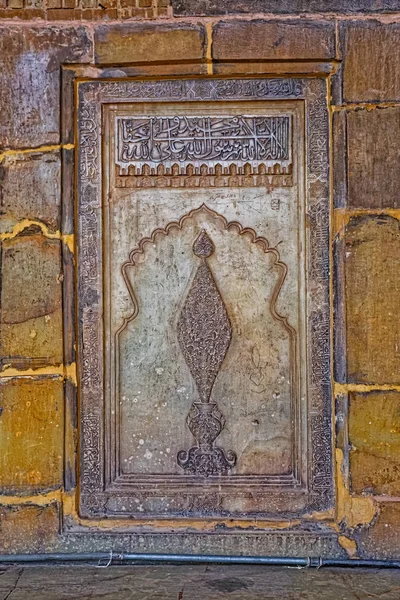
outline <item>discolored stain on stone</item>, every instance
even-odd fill
[[[2,68],[0,72],[0,104],[2,108],[2,117],[0,123],[0,148],[13,148],[36,147],[48,144],[58,144],[60,139],[60,67],[62,63],[89,62],[91,55],[91,41],[87,29],[81,25],[75,26],[47,25],[22,27],[17,25],[4,24],[0,26],[0,54],[2,58]]]
[[[2,231],[11,231],[15,224],[23,219],[39,220],[54,231],[60,228],[60,185],[61,169],[59,152],[47,152],[45,153],[19,154],[6,156],[0,164],[0,201],[1,227]]]
[[[7,506],[0,506],[0,553],[37,552],[43,551],[46,546],[57,537],[60,527],[60,518],[58,506],[54,503],[47,506],[34,506],[36,505],[22,506],[15,505]]]
[[[306,59],[327,59],[335,57],[335,30],[333,22],[325,21],[312,21],[296,19],[288,21],[270,20],[265,20],[244,21],[240,20],[221,22],[215,26],[213,32],[212,55],[215,60],[261,60]]]
[[[353,492],[357,493],[368,492],[399,496],[400,492],[400,394],[394,392],[382,393],[358,394],[351,395],[349,423],[349,440],[351,445],[350,460],[350,472]]]
[[[289,472],[291,459],[290,446],[290,439],[282,436],[277,436],[269,440],[253,440],[248,443],[240,457],[239,463],[238,472],[242,474],[252,474],[275,473],[286,470]]]
[[[349,187],[349,206],[357,208],[397,208],[400,203],[399,191],[400,185],[400,156],[398,142],[400,135],[400,108],[392,108],[378,109],[371,111],[352,111],[347,114],[348,179]]]
[[[218,592],[230,594],[230,593],[239,591],[240,590],[245,590],[251,587],[252,583],[243,579],[239,579],[234,577],[226,577],[220,578],[213,579],[207,582],[208,587],[213,590],[217,590]]]
[[[22,368],[29,363],[33,366],[43,364],[58,364],[62,362],[62,316],[60,242],[46,238],[40,234],[29,235],[30,231],[28,228],[24,233],[3,242],[1,266],[2,270],[1,305],[1,364]],[[34,232],[38,229],[33,227]]]
[[[0,488],[7,493],[43,491],[62,485],[63,467],[63,421],[64,417],[63,396],[63,381],[52,378],[44,378],[33,381],[29,379],[16,378],[2,381],[0,385],[0,405],[2,412],[0,419]]]
[[[348,381],[356,383],[398,383],[400,379],[400,348],[399,344],[400,282],[398,275],[400,268],[400,225],[396,219],[386,215],[355,217],[350,222],[345,234],[345,296],[346,308],[347,361]]]
[[[360,530],[357,534],[357,545],[360,556],[364,558],[389,559],[398,559],[399,553],[400,525],[400,502],[389,502],[379,503],[379,514],[373,526]],[[398,594],[398,590],[394,592]]]
[[[204,27],[192,24],[156,25],[158,26],[131,23],[102,25],[95,28],[95,62],[100,64],[123,63],[146,63],[163,61],[198,61],[203,59],[205,54],[205,31]]]
[[[400,22],[386,23],[373,19],[361,21],[341,21],[339,27],[340,50],[344,61],[343,86],[343,98],[345,102],[364,102],[395,101],[400,98],[400,60],[399,53],[392,51],[400,46]]]

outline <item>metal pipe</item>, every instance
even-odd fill
[[[358,567],[381,568],[400,568],[400,560],[392,560],[334,559],[314,557],[305,558],[254,556],[241,556],[166,554],[150,554],[115,552],[94,552],[90,553],[53,553],[31,554],[6,554],[0,555],[0,563],[54,563],[77,562],[97,562],[106,561],[106,566],[114,564],[151,563],[186,564],[207,564],[211,563],[218,564],[276,565],[283,566],[314,567],[318,568],[327,566],[332,567]]]

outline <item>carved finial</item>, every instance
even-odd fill
[[[193,251],[201,260],[181,311],[177,325],[179,342],[182,352],[196,385],[200,401],[194,402],[187,419],[188,428],[196,439],[197,445],[178,452],[177,461],[187,474],[205,477],[226,475],[236,465],[236,454],[231,451],[227,453],[214,443],[224,427],[225,421],[216,404],[210,398],[214,383],[229,347],[232,335],[232,326],[223,300],[206,259],[214,252],[214,243],[203,229],[193,244]]]
[[[214,245],[212,241],[206,232],[202,230],[196,239],[193,245],[193,251],[195,255],[201,258],[206,258],[212,255],[215,249]]]

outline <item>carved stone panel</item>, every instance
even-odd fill
[[[332,507],[332,486],[329,309],[329,199],[328,118],[323,80],[248,80],[120,81],[92,81],[79,83],[78,136],[78,258],[80,417],[80,512],[86,517],[126,517],[136,524],[147,518],[230,517],[268,519],[285,516],[298,516]]]

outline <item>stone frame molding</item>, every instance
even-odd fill
[[[78,362],[80,409],[79,419],[80,427],[80,512],[83,517],[99,519],[114,514],[109,508],[112,489],[108,493],[105,478],[103,328],[102,286],[103,270],[102,243],[102,183],[103,175],[101,129],[103,104],[112,103],[155,102],[221,100],[294,100],[304,102],[306,127],[305,137],[306,217],[309,224],[306,261],[307,281],[306,291],[307,301],[308,418],[307,429],[309,464],[307,490],[300,490],[307,498],[302,514],[333,508],[334,488],[332,445],[331,358],[329,289],[330,285],[329,226],[330,209],[329,190],[329,122],[325,78],[265,78],[253,79],[214,79],[118,80],[101,80],[77,81],[78,112],[77,117],[77,221],[76,226],[78,245],[77,271],[78,319]],[[288,493],[281,489],[276,495],[276,507],[283,495]],[[289,510],[285,513],[290,517],[294,514]],[[130,524],[135,527],[136,519]]]

